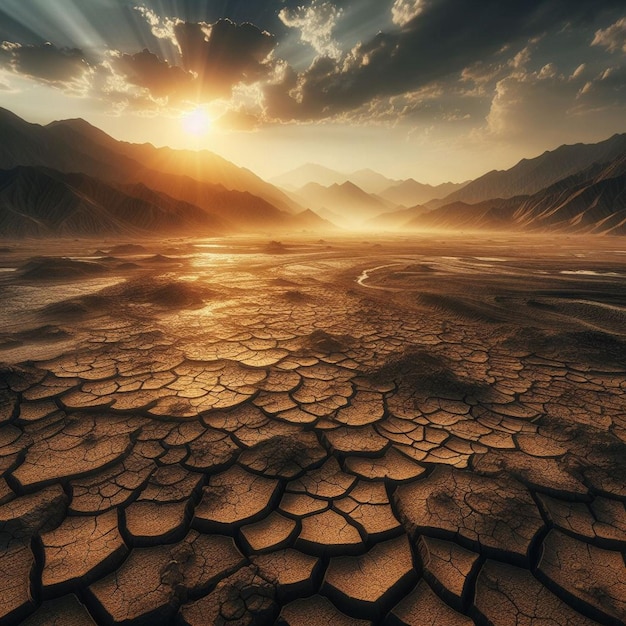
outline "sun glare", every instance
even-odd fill
[[[205,108],[199,107],[187,113],[182,116],[182,124],[185,131],[190,134],[196,136],[201,136],[207,134],[211,127],[212,121]]]

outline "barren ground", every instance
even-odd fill
[[[437,237],[432,238],[269,242],[249,239],[199,242],[20,242],[0,245],[0,624],[130,624],[449,625],[618,625],[626,621],[626,246],[621,239]]]

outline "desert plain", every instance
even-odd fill
[[[624,624],[626,615],[626,244],[618,237],[428,233],[408,236],[373,234],[319,237],[142,240],[133,242],[73,240],[5,242],[0,249],[0,624],[37,625],[137,624],[343,626],[354,625],[479,626]]]

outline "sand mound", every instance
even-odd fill
[[[306,294],[301,292],[297,290],[289,290],[282,295],[287,301],[295,303],[300,302],[304,302],[312,300],[312,298]]]
[[[65,319],[75,319],[85,317],[102,311],[106,303],[106,299],[98,296],[84,296],[82,297],[74,298],[51,304],[45,307],[42,312],[47,315]]]
[[[146,258],[146,262],[155,263],[178,263],[179,260],[161,254],[157,254],[147,259]]]
[[[140,268],[140,265],[132,262],[126,262],[118,265],[117,268],[119,270],[132,270]]]
[[[155,279],[148,281],[144,280],[125,283],[121,289],[114,289],[111,293],[119,304],[131,304],[150,305],[166,309],[201,308],[206,301],[214,298],[216,293],[204,285],[185,281],[168,281],[161,279]]]
[[[107,271],[105,267],[100,263],[75,260],[67,258],[58,258],[36,257],[29,261],[20,268],[22,278],[29,280],[53,280],[80,279],[101,274]]]
[[[307,346],[317,352],[331,354],[345,351],[354,341],[353,337],[346,335],[336,336],[321,330],[316,330],[308,336],[306,340]]]

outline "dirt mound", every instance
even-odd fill
[[[93,276],[100,275],[106,272],[107,268],[100,263],[75,260],[68,258],[59,258],[37,257],[29,261],[20,268],[22,278],[29,280],[55,280],[80,279]]]

